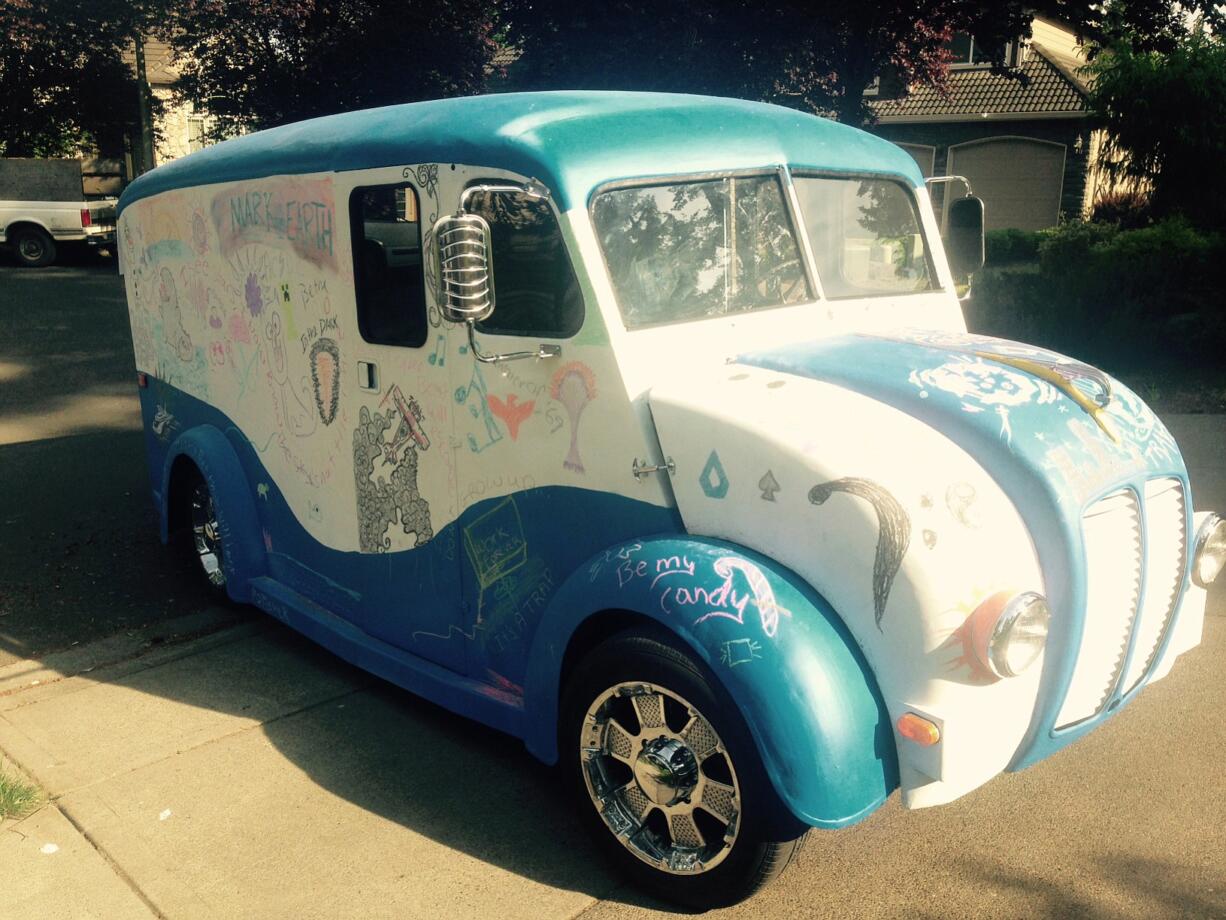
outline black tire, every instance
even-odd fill
[[[562,699],[560,731],[560,767],[582,820],[600,848],[638,886],[660,898],[693,909],[703,910],[743,901],[777,877],[799,851],[809,827],[795,819],[777,797],[739,711],[713,676],[676,646],[664,630],[620,633],[589,652],[573,669]],[[643,740],[642,735],[657,732],[643,719],[638,720],[636,767],[630,768],[608,749],[610,735],[622,734],[600,724],[600,713],[628,705],[635,715],[609,716],[617,724],[636,717],[639,709],[633,698],[653,696],[647,689],[660,692],[665,734],[687,733],[677,725],[693,721],[695,713],[707,722],[719,747],[679,770],[668,770],[666,782],[688,784],[676,778],[697,763],[700,785],[675,804],[679,809],[689,808],[709,869],[673,871],[664,868],[671,855],[682,856],[690,852],[679,840],[671,818],[653,797],[675,793],[648,778],[646,786],[639,782],[643,759],[654,755],[651,745],[674,745],[658,752],[672,756],[671,766],[686,758],[673,739]],[[727,782],[738,789],[732,820],[720,832],[716,812],[704,809],[708,785],[714,788]],[[647,809],[635,816],[636,805],[610,807],[607,797],[602,811],[596,804],[599,793],[617,787],[622,780],[605,775],[620,764],[631,777],[616,801],[626,803],[625,790]],[[666,833],[671,842],[658,862],[648,860]],[[616,834],[610,823],[621,824],[628,815],[638,818]],[[691,745],[706,751],[711,741]],[[646,855],[635,841],[646,841]]]
[[[54,262],[57,253],[55,241],[41,228],[28,226],[19,228],[8,235],[9,239],[18,262],[27,267],[44,267]]]
[[[209,592],[217,601],[228,602],[225,547],[218,521],[216,509],[207,481],[198,470],[192,469],[180,493],[184,506],[181,510],[181,520],[186,523],[183,546],[193,564],[194,570],[202,580]]]

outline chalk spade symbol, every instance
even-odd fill
[[[759,480],[758,487],[762,491],[761,499],[772,502],[776,502],[775,495],[782,489],[773,475],[773,471],[768,470],[763,477]]]
[[[873,506],[878,518],[879,532],[873,571],[874,620],[879,630],[891,587],[909,545],[911,530],[911,521],[904,508],[885,488],[868,480],[850,477],[816,485],[809,491],[809,500],[816,505],[822,505],[836,492],[843,492],[866,500]]]

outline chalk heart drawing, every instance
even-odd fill
[[[877,515],[879,531],[873,570],[873,588],[875,622],[879,630],[891,587],[909,545],[912,526],[910,519],[902,505],[883,487],[869,480],[849,477],[816,485],[809,491],[809,501],[815,505],[822,505],[838,492],[858,497],[872,505]]]
[[[535,400],[520,403],[516,394],[512,393],[507,396],[505,400],[493,395],[488,396],[489,408],[494,415],[505,423],[513,441],[517,440],[519,428],[523,421],[531,416],[535,407]]]
[[[705,495],[710,498],[722,500],[727,495],[730,483],[716,450],[712,450],[699,476],[699,483]]]
[[[768,637],[773,638],[777,633],[781,616],[792,616],[789,610],[780,606],[767,577],[752,561],[738,557],[727,556],[717,559],[713,564],[714,571],[724,581],[714,589],[678,587],[674,596],[677,603],[685,605],[704,603],[714,608],[694,621],[694,626],[713,618],[726,618],[743,625],[745,612],[751,599],[758,612],[762,631]],[[738,571],[747,581],[750,593],[742,594],[735,589],[735,575]]]
[[[551,380],[550,395],[564,406],[569,416],[571,432],[570,446],[568,454],[563,463],[563,468],[580,473],[585,471],[578,449],[578,426],[583,411],[590,402],[596,398],[597,393],[594,374],[586,364],[578,361],[572,361],[558,369]]]
[[[314,398],[322,422],[329,426],[334,420],[337,414],[339,399],[340,375],[339,371],[340,359],[339,348],[333,339],[324,337],[316,340],[311,349],[309,359]]]

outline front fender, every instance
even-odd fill
[[[586,619],[604,610],[628,610],[653,619],[676,635],[717,677],[744,716],[776,792],[797,818],[817,827],[841,827],[861,819],[878,807],[898,784],[896,751],[890,720],[872,674],[850,634],[829,604],[791,571],[756,553],[726,542],[667,535],[621,544],[594,556],[563,583],[544,614],[533,643],[525,686],[526,744],[534,754],[550,764],[557,761],[557,721],[563,659],[571,637]]]
[[[161,509],[163,534],[167,525],[171,474],[176,460],[182,456],[191,460],[201,472],[214,499],[218,525],[224,549],[223,560],[228,595],[236,602],[245,603],[250,601],[250,580],[265,573],[266,556],[262,542],[262,532],[250,485],[233,446],[219,429],[211,425],[199,425],[181,434],[166,453],[161,476]]]

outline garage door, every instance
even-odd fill
[[[1053,226],[1058,222],[1065,156],[1065,145],[1024,138],[1001,138],[950,146],[947,172],[968,177],[976,194],[985,201],[986,229],[1016,228],[1035,230]]]

